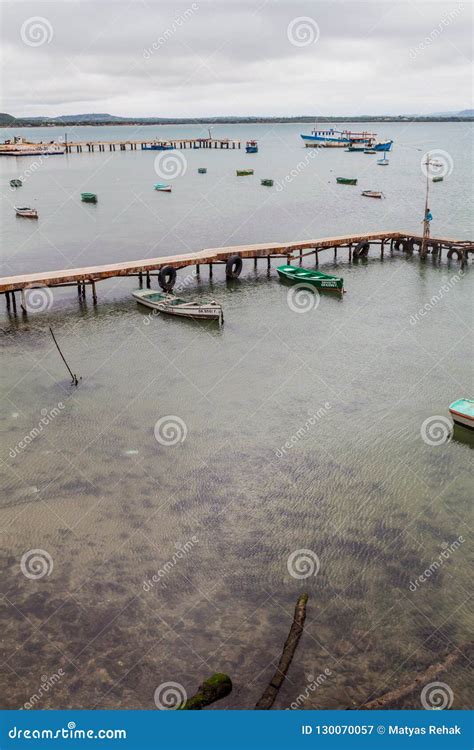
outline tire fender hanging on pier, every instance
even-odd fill
[[[369,252],[370,247],[370,243],[366,242],[361,242],[356,245],[353,251],[353,258],[367,257]]]
[[[177,273],[175,268],[168,265],[160,269],[158,275],[158,281],[161,288],[165,291],[170,291],[174,287],[176,280]]]
[[[228,258],[226,265],[225,269],[227,279],[234,279],[238,277],[241,273],[243,264],[241,256],[237,255],[233,255]]]
[[[397,251],[401,250],[406,253],[412,253],[413,251],[413,242],[412,240],[407,238],[406,240],[396,240],[394,244],[395,250],[398,250]]]

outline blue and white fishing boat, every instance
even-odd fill
[[[171,142],[155,141],[148,144],[142,144],[142,150],[163,151],[168,150],[175,150],[175,147]]]
[[[331,128],[327,130],[319,130],[313,129],[311,135],[301,134],[301,137],[307,146],[340,147],[346,147],[350,145],[362,145],[371,146],[375,139],[375,134],[364,131],[360,133],[352,132],[348,130],[341,131]]]
[[[389,140],[387,141],[374,144],[370,147],[376,151],[388,152],[391,151],[393,140]]]
[[[246,153],[257,153],[258,151],[258,145],[256,140],[248,140],[246,144]]]

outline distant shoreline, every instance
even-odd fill
[[[322,124],[334,124],[357,123],[363,124],[378,123],[418,123],[437,122],[441,123],[464,122],[474,122],[474,117],[401,117],[378,117],[366,118],[356,117],[352,118],[348,117],[292,118],[227,118],[217,119],[159,119],[153,120],[145,119],[110,120],[99,121],[95,120],[47,121],[34,121],[26,119],[20,119],[7,123],[0,123],[0,128],[9,129],[39,127],[43,128],[66,127],[88,127],[153,126],[186,125],[203,125],[210,126],[214,125],[271,124],[298,124],[305,125],[317,123]]]

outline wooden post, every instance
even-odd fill
[[[290,257],[291,256],[287,255],[287,265],[290,265]]]
[[[384,246],[385,240],[381,240],[381,259],[385,258],[384,257]]]
[[[317,248],[315,251],[315,266],[318,267],[319,265],[319,254]]]
[[[81,296],[81,287],[80,282],[77,282],[78,297],[80,300]]]
[[[211,262],[209,265],[209,277],[212,278],[213,274],[213,267]]]
[[[269,254],[267,257],[267,269],[270,270],[271,268],[271,257]]]
[[[12,294],[12,297],[13,311],[16,316],[17,310],[16,303],[15,292],[14,291],[10,294]]]
[[[349,244],[349,262],[352,262],[352,244]]]
[[[257,257],[255,257],[254,260],[254,269],[257,269]]]
[[[93,304],[97,304],[97,298],[95,282],[94,280],[91,280],[92,292]]]
[[[199,276],[200,276],[200,265],[198,264],[196,264],[196,275]]]
[[[338,259],[337,258],[337,247],[334,247],[334,260]]]
[[[20,295],[21,293],[21,306],[22,310],[25,315],[27,314],[27,306],[26,302],[25,293],[24,289],[22,289]]]
[[[149,290],[151,287],[151,285],[150,274],[148,270],[146,273],[146,285]]]
[[[5,295],[6,303],[6,307],[9,312],[11,306],[10,297],[10,292],[6,292]]]
[[[139,287],[142,288],[143,284],[143,276],[142,272],[139,272],[138,276],[139,280]]]

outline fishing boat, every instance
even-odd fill
[[[215,301],[197,302],[189,302],[183,299],[167,293],[139,289],[132,293],[133,297],[141,304],[165,314],[173,315],[179,317],[184,317],[199,320],[216,320],[223,324],[223,310],[221,305]]]
[[[261,185],[264,186],[270,186],[270,187],[274,185],[274,183],[273,179],[268,179],[266,178],[261,180]]]
[[[442,176],[435,176],[432,178],[432,182],[439,182],[443,181],[444,177]]]
[[[347,152],[364,152],[365,148],[365,146],[353,146],[352,144],[347,148],[344,150]]]
[[[243,170],[236,170],[236,175],[239,176],[246,176],[255,174],[253,169],[245,169]]]
[[[389,140],[387,141],[373,144],[371,148],[375,151],[390,152],[393,144],[393,140]]]
[[[384,197],[384,193],[378,191],[364,190],[366,191],[362,191],[361,195],[365,197],[375,198],[380,199]]]
[[[144,150],[158,151],[175,150],[175,146],[171,142],[159,141],[154,141],[148,144],[142,144],[141,148]]]
[[[92,203],[97,203],[98,198],[96,194],[89,192],[84,192],[82,193],[81,194],[81,199],[83,202]]]
[[[454,422],[454,423],[470,429],[474,429],[474,400],[466,399],[462,398],[457,400],[450,404],[449,411]]]
[[[22,185],[22,180],[20,179],[14,179],[10,180],[10,186],[13,187],[21,187]]]
[[[377,153],[374,149],[370,148],[366,148],[365,150],[364,148],[364,153],[367,154],[375,154]]]
[[[37,219],[38,218],[38,214],[37,210],[29,207],[15,207],[16,215],[22,217],[29,218],[33,218]]]
[[[158,191],[165,192],[170,192],[172,191],[172,187],[173,186],[162,183],[157,183],[154,185],[154,189]]]
[[[311,145],[319,145],[325,147],[343,147],[357,144],[360,145],[371,146],[375,139],[375,134],[364,131],[359,133],[346,130],[341,131],[333,128],[326,130],[319,130],[313,129],[310,135],[304,134],[300,134],[306,146]]]
[[[329,290],[336,290],[343,291],[343,278],[327,274],[314,270],[310,270],[295,266],[289,265],[283,265],[276,268],[281,279],[289,280],[297,282],[310,284],[318,289]]]
[[[201,174],[206,174],[207,172],[207,168],[206,168],[200,167],[202,168],[198,168],[198,173]]]
[[[337,183],[340,184],[357,185],[357,179],[355,178],[351,178],[337,177],[336,180]]]
[[[64,155],[66,148],[61,144],[53,141],[46,143],[41,142],[37,143],[28,141],[19,136],[17,136],[12,139],[6,140],[0,144],[0,156],[29,156],[38,155],[42,156],[59,155]]]
[[[381,159],[378,159],[377,162],[378,165],[384,166],[389,165],[389,161],[385,156]]]
[[[246,142],[246,152],[249,153],[257,153],[258,151],[258,145],[256,140],[251,140]]]

